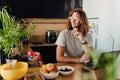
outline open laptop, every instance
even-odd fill
[[[95,61],[93,57],[93,60],[89,61],[91,62],[86,63],[82,63],[83,65],[92,69],[96,69],[103,68],[107,65],[106,64],[111,62],[111,64],[114,64],[115,59],[116,61],[117,55],[115,53],[111,52],[106,52],[102,53],[99,53],[97,57],[98,60],[95,62],[93,61]]]

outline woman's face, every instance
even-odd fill
[[[78,28],[80,25],[80,15],[76,12],[74,12],[70,18],[71,22],[72,28]]]

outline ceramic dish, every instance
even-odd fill
[[[59,69],[59,73],[63,75],[69,75],[74,71],[74,67],[70,66],[59,66],[58,69]]]
[[[55,73],[45,73],[41,71],[41,74],[47,79],[54,79],[58,77],[59,75],[59,71]]]

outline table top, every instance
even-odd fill
[[[84,66],[82,64],[72,63],[54,63],[55,65],[60,66],[71,66],[75,68],[74,72],[72,74],[64,76],[64,75],[59,74],[59,76],[55,79],[53,80],[106,80],[105,74],[104,70],[94,70]],[[38,71],[42,68],[39,67],[37,68],[33,68],[33,71]],[[30,68],[29,71],[32,71],[32,68]],[[23,79],[26,80],[30,80],[28,79]],[[45,79],[40,79],[43,80],[47,80]]]
[[[57,66],[61,66],[66,65],[67,66],[71,66],[75,68],[74,72],[72,74],[65,76],[61,75],[60,74],[56,80],[97,80],[97,78],[95,74],[95,70],[93,70],[80,64],[70,63],[56,63]]]

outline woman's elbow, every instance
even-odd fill
[[[56,56],[57,63],[58,62],[62,62],[62,58],[60,56]]]

